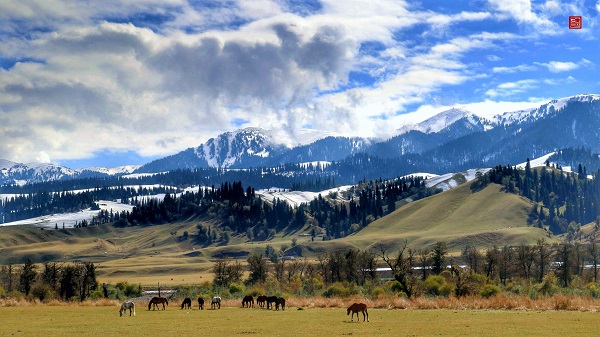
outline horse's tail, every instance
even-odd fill
[[[184,309],[185,304],[185,300],[183,303],[182,301],[181,308],[182,309]]]
[[[165,300],[165,301],[168,307],[168,301],[166,297]]]

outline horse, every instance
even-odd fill
[[[254,299],[252,295],[247,295],[243,298],[242,303],[242,307],[246,307],[250,308],[250,306],[254,307]]]
[[[276,304],[277,302],[277,296],[270,296],[266,298],[267,309],[268,309],[272,308],[272,304]]]
[[[216,296],[212,298],[211,305],[211,309],[216,309],[217,305],[219,310],[221,306],[221,297],[217,296]]]
[[[363,303],[353,303],[347,310],[347,315],[350,315],[350,312],[352,312],[351,321],[353,321],[353,316],[356,312],[358,322],[360,319],[358,313],[362,311],[363,317],[363,323],[365,319],[365,314],[366,316],[367,323],[369,321],[368,318],[367,305]]]
[[[267,299],[267,297],[266,295],[262,295],[257,297],[256,302],[261,308],[264,307]]]
[[[285,310],[285,302],[286,302],[285,298],[281,297],[278,297],[276,303],[276,310],[279,310],[279,306],[281,306],[282,310]]]
[[[162,297],[153,297],[150,301],[148,305],[148,310],[150,310],[150,309],[154,303],[154,307],[153,310],[156,309],[158,309],[158,304],[162,304],[163,308],[164,311],[165,309],[165,303],[168,307],[168,301],[166,298]]]
[[[198,300],[199,310],[203,310],[204,303],[204,299],[202,297],[198,297]]]
[[[185,298],[182,303],[181,305],[181,309],[184,309],[186,307],[189,309],[191,309],[191,299],[189,298]]]
[[[120,317],[124,315],[126,315],[126,311],[129,310],[130,312],[130,316],[131,316],[133,312],[133,316],[136,316],[135,309],[135,303],[131,301],[127,301],[123,302],[119,311],[119,313]]]

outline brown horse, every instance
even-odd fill
[[[150,301],[148,305],[148,310],[150,310],[150,309],[154,303],[154,307],[153,310],[156,309],[158,309],[158,304],[162,304],[163,308],[164,311],[165,309],[165,303],[168,307],[168,301],[166,298],[162,297],[153,297]]]
[[[191,299],[189,298],[185,298],[182,303],[181,305],[181,309],[183,309],[187,307],[187,309],[191,309]]]
[[[251,306],[254,307],[254,299],[252,295],[247,295],[243,298],[242,303],[242,307],[246,307],[250,308]]]
[[[198,300],[199,310],[203,310],[204,303],[204,299],[202,297],[198,297]]]
[[[267,300],[267,296],[266,295],[262,295],[257,297],[256,302],[259,306],[260,307],[264,307]]]
[[[347,310],[347,315],[349,315],[351,311],[352,312],[351,321],[353,321],[353,316],[356,312],[358,322],[360,319],[358,313],[362,311],[363,317],[363,323],[365,319],[365,314],[366,316],[367,323],[369,321],[368,318],[367,305],[363,303],[353,303]]]
[[[277,296],[268,296],[266,299],[267,309],[271,309],[273,305],[277,303]]]
[[[276,310],[279,310],[279,306],[281,306],[282,310],[285,310],[285,298],[281,297],[278,297],[276,303]]]

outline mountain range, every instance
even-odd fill
[[[573,147],[585,147],[596,153],[600,151],[600,95],[582,94],[554,100],[533,109],[508,112],[487,119],[460,108],[454,108],[440,113],[418,124],[404,126],[396,131],[396,135],[388,139],[380,139],[336,136],[329,133],[306,132],[305,140],[293,143],[288,137],[258,128],[247,128],[224,133],[200,145],[140,166],[126,166],[112,169],[100,168],[72,169],[52,164],[22,164],[0,159],[0,184],[32,182],[94,176],[124,175],[132,173],[154,173],[182,169],[204,168],[235,169],[255,167],[274,167],[289,163],[342,161],[359,154],[381,159],[402,159],[402,162],[433,173],[443,173],[471,168],[486,167],[502,164],[523,162],[527,158],[539,157],[560,148]]]

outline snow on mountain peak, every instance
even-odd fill
[[[581,94],[552,100],[547,103],[535,108],[528,109],[508,112],[498,115],[493,118],[493,123],[501,125],[506,125],[516,123],[521,123],[533,119],[537,119],[558,112],[571,102],[587,102],[600,101],[600,95],[596,94]]]
[[[406,125],[399,129],[399,135],[413,130],[418,131],[429,134],[430,133],[436,133],[446,128],[462,118],[472,115],[472,113],[464,108],[460,107],[456,107],[441,112],[421,122],[416,124]]]

